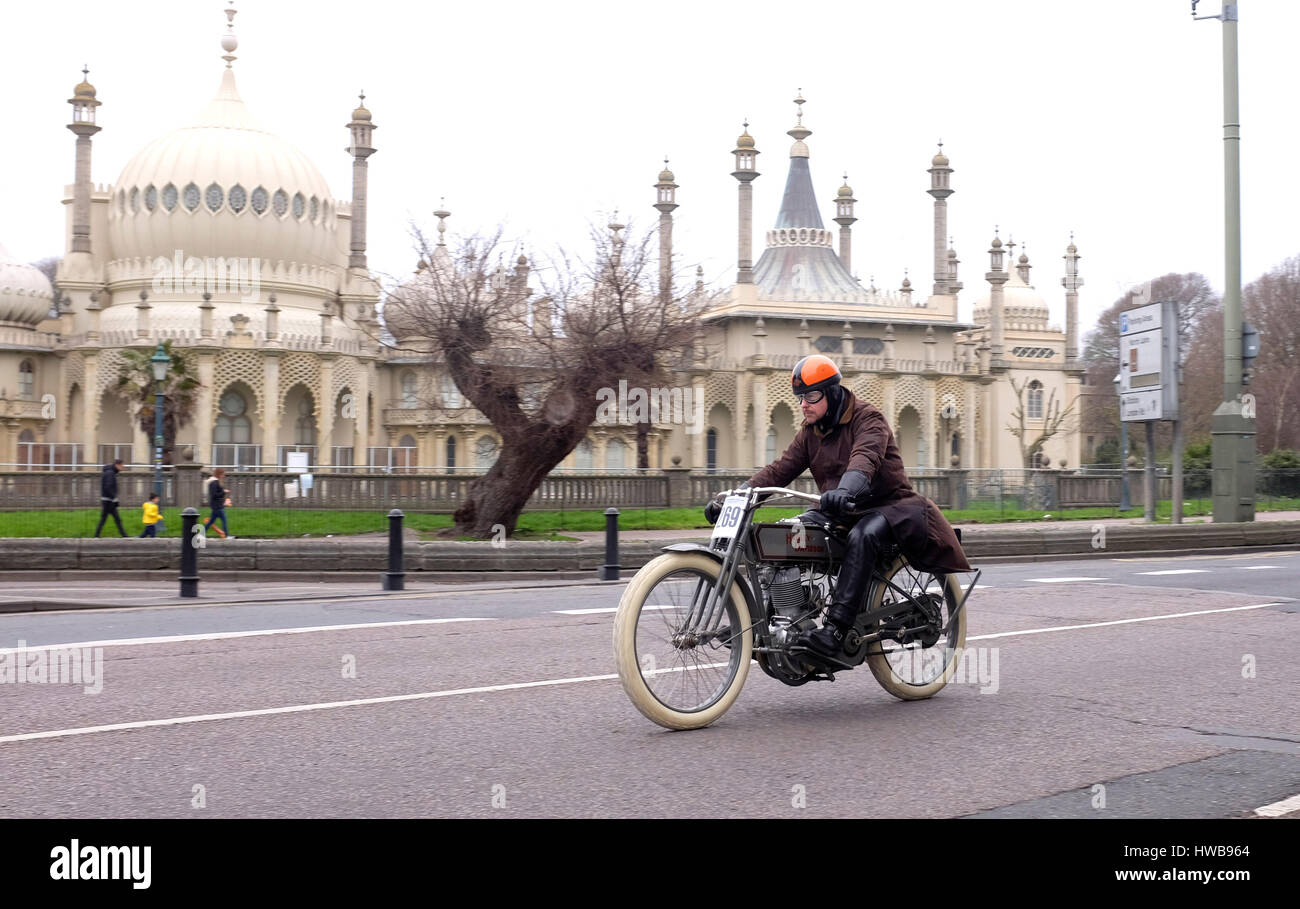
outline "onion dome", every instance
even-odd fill
[[[16,324],[33,328],[48,317],[53,304],[54,292],[51,283],[42,271],[32,265],[20,262],[11,256],[4,246],[0,244],[0,324]]]

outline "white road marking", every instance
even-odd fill
[[[1171,570],[1161,570],[1145,572],[1138,572],[1139,575],[1159,576],[1170,575],[1177,575],[1197,573],[1209,573],[1208,569],[1173,569]]]
[[[290,628],[189,634],[185,635],[163,636],[76,642],[25,646],[21,652],[53,649],[86,648],[159,644],[274,635],[356,630],[372,628],[426,625],[465,622],[492,621],[496,619],[467,617],[359,623],[323,626],[295,627]],[[0,655],[20,652],[17,648],[0,648]]]
[[[988,634],[968,637],[967,640],[984,640],[1005,637],[1110,626],[1183,617],[1249,610],[1283,605],[1279,603],[1266,603],[1248,606],[1232,607],[1125,619],[1102,622],[1024,630]]]
[[[1089,581],[1108,580],[1107,578],[1093,577],[1062,577],[1058,578],[1034,578],[1026,579],[1027,581],[1043,583],[1087,582]]]
[[[617,611],[618,607],[603,607],[601,608],[594,608],[563,610],[554,610],[552,614],[577,615],[586,615],[604,613],[613,613]],[[678,608],[671,605],[663,605],[661,606],[643,606],[641,611],[652,610],[664,610]]]
[[[1254,566],[1233,566],[1240,570],[1259,570],[1274,569],[1280,567],[1275,565],[1256,565]]]
[[[309,712],[346,707],[396,703],[456,696],[548,687],[618,679],[617,673],[604,675],[527,682],[361,699],[222,713],[178,717],[1,736],[0,743],[36,740],[85,735],[94,733],[190,724],[217,720]],[[1148,621],[1258,609],[1281,605],[1277,602],[1251,605],[1076,625],[1024,630],[968,637],[968,641],[1117,625]],[[708,664],[703,666],[686,668],[713,668],[726,664]],[[417,620],[415,624],[439,620]],[[679,670],[656,670],[659,673]]]
[[[1279,817],[1293,812],[1300,811],[1300,794],[1287,799],[1264,806],[1255,809],[1255,814],[1262,817]]]

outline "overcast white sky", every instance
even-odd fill
[[[429,227],[443,195],[456,231],[490,230],[499,223],[539,254],[558,243],[579,246],[589,221],[613,210],[647,228],[656,217],[652,185],[667,153],[679,184],[675,240],[684,268],[700,263],[715,286],[735,280],[736,189],[730,152],[746,116],[761,153],[755,191],[755,259],[784,187],[796,89],[803,91],[814,182],[827,223],[845,169],[858,199],[853,270],[882,287],[897,288],[906,267],[919,290],[931,287],[932,210],[926,168],[941,136],[954,168],[949,224],[962,262],[962,319],[982,292],[994,225],[1028,246],[1035,282],[1063,325],[1062,255],[1072,229],[1082,257],[1081,331],[1129,285],[1171,271],[1201,271],[1223,290],[1222,25],[1190,18],[1190,0],[1001,0],[859,0],[853,3],[669,0],[641,3],[515,0],[450,3],[239,0],[237,84],[254,117],[304,150],[319,166],[338,199],[351,196],[346,124],[361,87],[378,126],[370,173],[369,258],[376,272],[404,276],[415,264],[407,227],[413,219]],[[135,152],[158,135],[193,121],[218,87],[223,0],[71,2],[8,4],[0,76],[7,87],[0,241],[24,261],[64,253],[61,190],[73,177],[74,147],[66,101],[86,61],[102,102],[94,145],[94,181],[110,184]],[[1295,218],[1300,188],[1289,162],[1300,136],[1296,105],[1300,4],[1289,0],[1240,0],[1244,282],[1300,250]],[[1203,0],[1200,13],[1218,14],[1220,0]]]

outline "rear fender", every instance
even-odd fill
[[[761,603],[757,601],[744,572],[737,570],[734,581],[740,588],[750,614],[751,624],[759,626],[766,622]],[[696,552],[706,555],[721,565],[724,559],[724,554],[716,551],[704,544],[683,542],[662,547],[662,552]]]

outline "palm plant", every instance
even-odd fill
[[[163,424],[163,462],[171,464],[177,431],[191,422],[197,403],[197,393],[201,385],[193,371],[193,361],[190,355],[174,347],[170,341],[164,341],[162,347],[171,360],[163,388],[164,395]],[[138,407],[137,417],[140,428],[152,439],[155,428],[155,403],[156,387],[151,364],[152,349],[129,349],[121,351],[124,363],[115,388],[116,393],[131,407]]]

